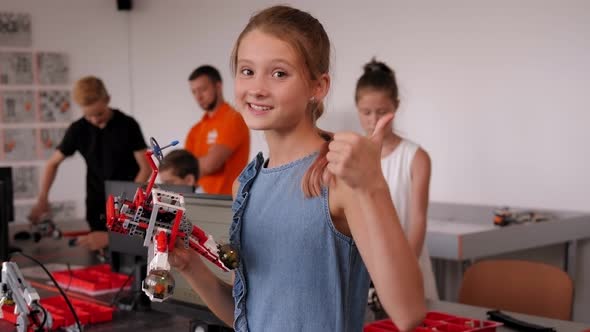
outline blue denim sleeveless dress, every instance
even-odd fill
[[[230,241],[240,251],[240,265],[236,271],[233,292],[235,304],[234,329],[239,332],[290,331],[335,331],[339,332],[362,331],[369,284],[369,275],[353,240],[336,230],[331,220],[328,203],[328,190],[324,188],[320,197],[305,198],[301,188],[302,177],[316,158],[317,152],[304,158],[276,168],[263,168],[264,160],[261,153],[245,168],[239,178],[240,186],[233,206],[234,216],[230,231]]]

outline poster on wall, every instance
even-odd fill
[[[69,91],[55,90],[49,91],[40,91],[39,96],[39,100],[40,120],[43,122],[65,122],[69,123],[72,119],[72,115],[70,93]]]
[[[39,193],[42,163],[52,155],[61,141],[73,117],[69,83],[70,79],[70,59],[68,54],[59,50],[35,49],[32,35],[33,19],[30,13],[14,12],[7,10],[0,10],[0,165],[13,167],[13,175],[16,221],[25,222]],[[52,202],[52,213],[55,219],[72,219],[77,217],[77,200]]]
[[[48,159],[55,151],[57,147],[61,142],[65,134],[66,128],[44,128],[40,130],[40,139],[41,155],[41,159]]]
[[[30,47],[32,43],[31,22],[31,18],[30,14],[9,12],[0,12],[0,47]]]
[[[41,52],[36,55],[37,59],[38,77],[38,83],[45,85],[66,84],[68,83],[69,71],[68,59],[67,55],[63,53],[47,52]]]
[[[37,166],[28,166],[24,167],[13,167],[13,181],[14,199],[31,199],[35,198],[38,193],[39,185],[38,187],[39,179],[39,172]]]
[[[3,143],[4,161],[31,161],[37,159],[36,144],[36,130],[31,128],[17,128],[13,129],[5,129],[2,131],[3,135]]]
[[[11,85],[29,85],[33,84],[33,77],[32,52],[0,52],[0,84]]]
[[[36,121],[34,103],[34,95],[33,91],[5,91],[0,94],[1,102],[0,109],[2,114],[0,116],[2,123],[31,123]]]

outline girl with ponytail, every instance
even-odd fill
[[[383,306],[400,330],[410,330],[420,322],[425,312],[423,288],[417,261],[400,226],[380,165],[381,146],[384,133],[391,119],[383,118],[369,137],[347,132],[328,134],[317,128],[316,121],[324,112],[323,101],[330,88],[329,62],[330,56],[330,41],[321,23],[308,13],[288,6],[273,6],[253,16],[237,39],[231,58],[232,69],[235,75],[235,103],[249,128],[264,131],[270,153],[266,159],[259,154],[244,170],[234,186],[234,216],[230,231],[230,242],[239,251],[240,261],[232,285],[226,284],[209,271],[196,254],[185,250],[175,250],[171,256],[171,264],[177,268],[217,316],[240,331],[362,331],[370,276],[381,296]]]
[[[426,151],[414,142],[395,133],[390,126],[385,129],[381,154],[381,166],[391,194],[397,213],[397,218],[403,227],[412,249],[418,259],[423,278],[426,299],[438,300],[438,295],[428,249],[425,244],[431,163],[430,158]],[[374,59],[364,66],[364,72],[358,80],[356,88],[355,100],[361,125],[367,134],[371,135],[380,119],[387,116],[396,116],[400,101],[398,87],[394,71],[384,63]]]

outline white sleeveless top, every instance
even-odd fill
[[[386,180],[401,224],[407,234],[409,223],[411,192],[411,165],[419,146],[415,143],[405,139],[402,139],[398,146],[387,156],[381,159],[381,165]],[[422,251],[418,261],[422,272],[424,284],[425,297],[429,299],[438,300],[438,295],[428,249],[425,242]]]

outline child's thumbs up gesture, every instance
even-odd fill
[[[393,113],[380,118],[371,137],[365,137],[356,133],[348,132],[335,133],[333,140],[329,145],[329,150],[327,154],[327,159],[328,163],[327,168],[330,173],[353,189],[367,189],[382,185],[384,183],[380,160],[381,160],[381,150],[386,131],[390,130],[390,124],[393,118]]]

